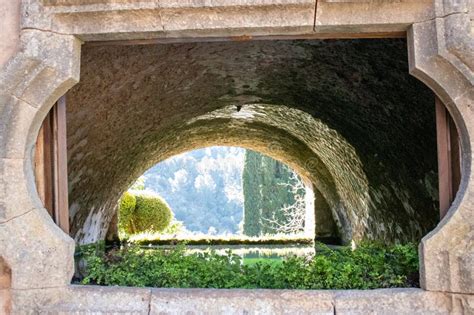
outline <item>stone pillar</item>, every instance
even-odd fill
[[[0,67],[2,67],[15,52],[17,52],[19,46],[20,22],[20,0],[0,0],[0,30],[2,30],[0,33]]]
[[[334,241],[339,239],[337,226],[334,220],[332,212],[328,204],[322,195],[319,191],[315,189],[314,192],[314,201],[315,231],[315,239],[323,241],[328,240]]]
[[[106,238],[107,241],[111,241],[114,242],[119,240],[118,233],[118,211],[116,211],[112,218],[107,231]]]
[[[305,236],[314,238],[315,234],[315,201],[313,184],[305,180],[304,182],[305,188],[305,211],[304,232]]]

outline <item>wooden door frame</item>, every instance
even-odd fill
[[[438,154],[438,167],[439,189],[439,196],[440,218],[441,219],[445,216],[453,201],[459,188],[461,179],[461,154],[459,137],[456,125],[447,109],[440,99],[435,97],[436,115],[437,146]]]
[[[68,193],[67,158],[67,136],[66,113],[66,99],[63,95],[55,104],[45,118],[42,125],[37,138],[35,150],[35,178],[39,196],[48,212],[56,223],[65,233],[69,234],[69,216]]]

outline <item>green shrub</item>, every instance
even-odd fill
[[[136,205],[136,199],[134,195],[128,192],[125,192],[120,199],[119,204],[119,231],[124,233],[131,234],[136,230],[134,226],[133,219],[135,209]]]
[[[134,221],[137,232],[149,231],[150,232],[161,232],[167,228],[173,217],[172,211],[165,201],[158,196],[142,195],[136,195],[136,206],[134,216]]]
[[[173,217],[172,211],[165,201],[159,197],[154,195],[144,194],[135,195],[129,192],[124,193],[119,202],[119,229],[122,234],[129,235],[144,232],[161,232],[168,227]]]
[[[137,246],[126,247],[106,252],[103,245],[94,245],[80,246],[78,256],[86,261],[86,274],[81,283],[86,284],[187,288],[259,288],[282,289],[365,289],[415,286],[412,276],[418,274],[418,260],[416,247],[412,244],[389,247],[375,244],[363,244],[353,251],[349,248],[333,250],[318,244],[316,256],[311,258],[291,256],[278,263],[274,261],[264,261],[251,264],[243,264],[240,257],[228,251],[228,255],[219,255],[214,252],[208,253],[187,253],[183,244],[171,250],[143,249]]]

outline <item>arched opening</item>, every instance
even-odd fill
[[[302,179],[294,170],[282,163],[260,153],[239,147],[213,146],[186,152],[170,158],[155,165],[138,178],[127,192],[133,195],[148,194],[158,196],[165,200],[171,209],[178,224],[182,226],[182,231],[173,231],[172,234],[180,234],[241,235],[253,237],[282,234],[298,234],[312,239],[316,237],[314,223],[315,211],[313,185],[308,179]],[[330,211],[327,207],[319,210],[319,212],[329,211],[326,215],[332,217]],[[324,204],[325,200],[317,202]]]
[[[341,237],[345,243],[367,239],[391,242],[417,241],[437,223],[436,162],[433,165],[434,117],[431,94],[409,77],[402,78],[409,94],[403,95],[384,89],[389,98],[382,99],[374,89],[384,87],[356,78],[360,69],[350,69],[350,76],[343,72],[339,73],[331,66],[321,70],[319,62],[313,55],[314,49],[322,58],[326,52],[321,48],[328,43],[301,42],[265,42],[247,45],[242,51],[253,62],[260,61],[256,51],[269,54],[282,47],[281,60],[275,58],[269,67],[277,66],[285,78],[276,81],[266,73],[269,69],[258,69],[248,77],[231,63],[224,62],[235,47],[222,47],[230,44],[201,44],[164,46],[163,52],[146,52],[146,47],[128,47],[157,58],[162,53],[169,55],[173,50],[196,51],[196,57],[209,57],[201,60],[196,69],[190,68],[181,71],[204,71],[184,92],[178,89],[179,85],[169,87],[173,79],[165,82],[155,78],[148,62],[138,76],[142,82],[152,82],[164,90],[158,96],[155,90],[138,91],[138,82],[116,80],[119,75],[118,65],[108,65],[115,70],[102,73],[110,84],[103,82],[109,89],[124,92],[124,95],[104,94],[91,101],[90,87],[95,83],[86,79],[65,97],[72,106],[68,107],[71,130],[69,146],[70,186],[70,207],[71,233],[79,243],[89,243],[104,238],[112,218],[117,199],[132,179],[149,166],[172,155],[204,145],[239,145],[265,152],[293,166],[312,181],[324,204],[320,209],[329,209]],[[205,87],[209,74],[221,76],[221,72],[213,73],[215,64],[226,67],[232,75],[224,77],[204,100],[198,90]],[[395,51],[383,61],[392,61],[395,69],[404,69],[396,58],[403,43],[381,42],[381,46]],[[330,87],[322,80],[317,80],[302,66],[308,64],[335,80],[335,87]],[[282,64],[301,49],[309,51],[291,65],[302,72],[297,74]],[[124,49],[123,55],[109,59],[136,65],[136,51],[131,54]],[[383,81],[378,71],[383,71],[385,65],[369,63],[370,70],[364,75],[372,75]],[[156,97],[167,106],[176,107],[170,113],[160,112]],[[413,142],[405,153],[396,149],[407,139]],[[349,46],[370,49],[371,45],[354,40]],[[415,110],[398,105],[398,97],[408,104],[418,104]],[[184,93],[184,100],[180,105],[170,93]],[[92,111],[81,107],[95,102],[103,103]],[[117,169],[103,169],[104,160],[109,160]],[[93,53],[103,54],[108,49],[91,47]],[[144,121],[142,125],[128,124],[127,119]],[[105,130],[100,130],[100,123],[90,124],[95,119],[106,125]],[[127,168],[127,175],[120,174],[120,163]],[[135,107],[121,111],[119,106],[131,104]],[[95,72],[95,55],[91,60],[91,73]],[[340,42],[328,51],[333,55]],[[315,86],[301,85],[307,79]],[[400,80],[401,72],[394,71],[395,77]],[[348,83],[354,88],[346,95]],[[309,95],[321,98],[314,103]],[[336,96],[337,101],[331,100],[328,95]],[[322,92],[329,87],[332,94]],[[392,207],[403,212],[400,216]],[[92,179],[91,174],[102,180]],[[110,50],[104,54],[118,52]]]
[[[103,238],[116,200],[131,181],[156,162],[172,155],[204,145],[240,145],[266,153],[285,162],[313,181],[317,190],[324,196],[342,233],[345,243],[366,238],[390,241],[419,239],[436,225],[438,218],[436,149],[434,98],[430,91],[408,75],[404,42],[400,40],[381,40],[377,41],[266,41],[242,43],[204,43],[149,46],[84,47],[82,81],[67,95],[68,117],[71,234],[80,242],[88,242]],[[342,65],[329,62],[341,52],[341,46],[345,49]],[[93,93],[98,83],[105,90],[99,95]],[[104,168],[104,161],[116,166],[117,170]],[[133,78],[120,72],[133,70],[136,74]],[[391,81],[397,81],[401,88],[393,90]],[[127,176],[117,169],[126,169]]]
[[[240,254],[243,259],[271,256],[276,259],[292,253],[300,255],[314,253],[314,240],[339,244],[338,233],[329,207],[315,209],[315,199],[312,182],[299,176],[296,171],[288,166],[261,153],[240,147],[212,146],[185,152],[162,161],[150,168],[136,180],[120,198],[117,211],[108,230],[106,238],[109,244],[119,242],[159,248],[170,248],[170,245],[182,243],[192,246],[191,251],[202,250],[208,251],[217,250],[224,254],[226,249]],[[317,200],[318,205],[325,205],[326,201]]]

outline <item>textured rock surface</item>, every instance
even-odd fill
[[[72,286],[65,288],[57,288],[37,290],[13,290],[12,299],[13,305],[12,314],[184,314],[395,314],[399,315],[412,314],[471,314],[473,301],[470,295],[454,295],[435,292],[429,292],[418,289],[391,289],[359,291],[355,290],[339,291],[326,290],[322,291],[280,290],[164,289],[84,286]]]
[[[342,314],[361,315],[370,314],[420,314],[441,315],[450,313],[452,310],[449,296],[441,293],[428,293],[424,291],[416,289],[392,289],[388,290],[379,290],[357,291],[352,290],[344,291],[339,291],[335,293],[335,314]]]
[[[331,208],[345,240],[367,238],[393,240],[418,240],[436,224],[437,208],[436,152],[433,95],[428,89],[408,75],[406,47],[402,40],[347,41],[265,41],[234,43],[210,43],[128,46],[83,47],[81,82],[67,94],[71,232],[77,241],[90,242],[104,237],[118,197],[134,179],[155,163],[174,154],[211,144],[239,145],[259,150],[290,164],[313,180]],[[239,113],[235,105],[244,105]]]
[[[61,288],[47,288],[39,290],[13,290],[12,297],[13,306],[12,311],[13,314],[144,314],[149,314],[149,310],[151,290],[143,288],[107,287],[91,286],[69,286]]]
[[[74,242],[54,224],[45,209],[35,209],[21,216],[21,218],[14,218],[7,222],[0,225],[0,253],[6,257],[5,261],[11,269],[11,288],[16,289],[41,288],[67,285],[72,277],[74,269],[73,257],[74,249]],[[66,259],[58,259],[58,257],[69,257]],[[36,260],[26,259],[31,256]],[[16,237],[11,237],[11,235],[16,235]]]
[[[173,290],[156,289],[152,291],[150,314],[181,314],[185,313],[212,314],[325,314],[334,314],[333,297],[333,291],[309,291],[287,290],[206,290],[197,289],[181,290],[177,289]]]

